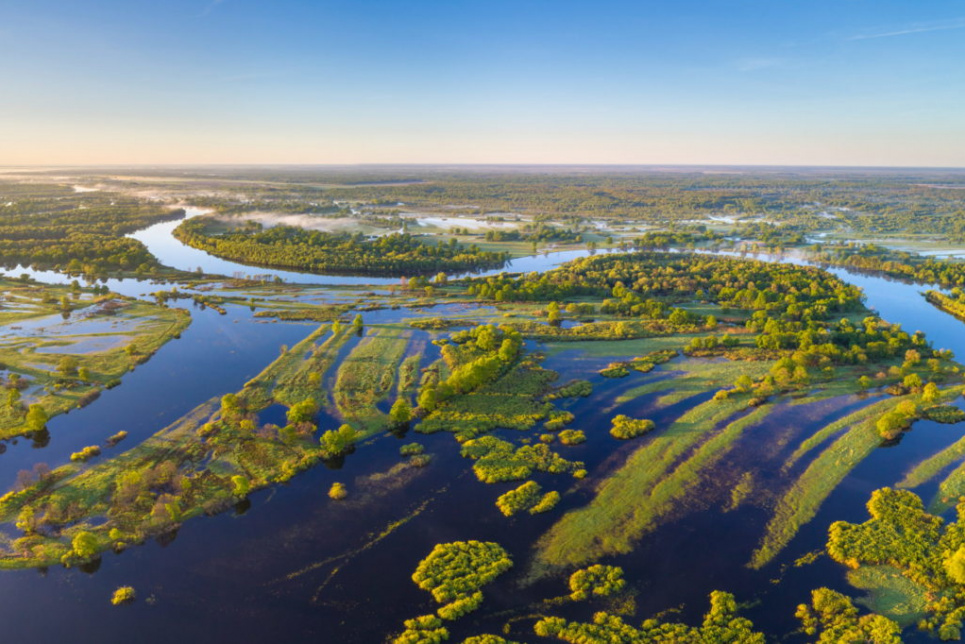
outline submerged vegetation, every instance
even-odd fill
[[[709,542],[677,537],[680,524],[695,533],[715,521],[741,537],[724,545],[708,579],[723,579],[738,566],[751,582],[785,583],[791,565],[817,561],[815,517],[846,518],[834,495],[852,495],[856,477],[894,486],[873,492],[866,523],[833,522],[824,553],[849,569],[847,580],[868,595],[855,601],[835,590],[806,588],[796,599],[801,641],[895,643],[912,623],[943,639],[958,639],[965,619],[964,440],[961,436],[963,375],[952,354],[866,308],[863,291],[818,266],[758,261],[738,253],[795,246],[799,257],[904,279],[955,287],[965,285],[965,262],[928,258],[869,244],[835,243],[834,234],[903,232],[964,237],[959,204],[941,191],[852,176],[844,182],[775,176],[571,177],[433,174],[432,179],[362,183],[347,175],[330,185],[261,186],[240,170],[213,170],[190,200],[217,213],[183,221],[175,236],[195,248],[251,265],[319,272],[405,277],[369,290],[203,277],[138,298],[117,295],[101,284],[42,286],[27,279],[0,281],[0,439],[27,435],[27,447],[44,447],[50,418],[89,405],[186,328],[191,318],[179,301],[240,324],[314,323],[263,366],[151,436],[125,425],[63,442],[71,448],[20,473],[0,502],[0,568],[65,566],[94,570],[102,557],[154,539],[168,543],[187,520],[228,511],[241,515],[272,496],[257,493],[317,466],[307,498],[320,501],[321,548],[369,527],[369,516],[392,515],[365,545],[292,574],[326,574],[311,600],[342,618],[358,598],[318,598],[351,559],[395,533],[393,559],[429,552],[411,579],[435,601],[394,620],[394,642],[495,644],[551,639],[575,642],[765,642],[726,589],[715,590],[702,623],[672,616],[695,607],[664,602],[659,578],[641,580],[635,549],[661,543],[669,563],[717,555],[683,550]],[[162,268],[129,233],[149,224],[184,217],[184,211],[115,192],[89,193],[52,185],[19,186],[0,181],[0,243],[5,261],[93,276],[114,273],[186,277]],[[499,268],[512,256],[582,246],[591,253],[552,270],[454,279],[445,273]],[[258,223],[259,215],[278,212],[341,222],[329,232]],[[965,295],[958,288],[925,296],[935,307],[965,320]],[[223,188],[221,172],[246,185],[244,199]],[[568,582],[568,594],[540,599],[536,591]],[[745,597],[750,604],[786,601],[784,592]],[[279,551],[288,552],[305,534],[279,536]],[[436,508],[460,510],[452,532]],[[133,587],[120,587],[111,603],[134,601]],[[637,599],[646,593],[653,615],[638,614]],[[877,464],[904,461],[917,459],[900,473]],[[807,245],[815,232],[831,235],[827,243]],[[709,254],[735,243],[733,256]],[[431,546],[438,533],[456,541]],[[410,206],[439,217],[413,217]]]

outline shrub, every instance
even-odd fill
[[[592,596],[604,597],[619,593],[627,586],[623,576],[623,570],[619,567],[597,564],[584,569],[578,570],[569,577],[569,585],[571,592],[570,597],[575,601],[585,600]]]
[[[348,492],[346,488],[342,483],[338,482],[334,482],[330,488],[328,494],[329,497],[334,500],[342,500],[348,496]]]
[[[652,420],[644,419],[633,419],[627,416],[621,414],[613,418],[610,433],[613,437],[623,440],[630,439],[644,434],[654,429],[655,425]]]
[[[532,480],[527,482],[497,498],[496,505],[506,517],[512,516],[522,511],[532,509],[540,500],[541,491],[541,486]]]
[[[612,363],[605,368],[599,371],[600,375],[609,378],[622,378],[629,375],[629,371],[627,367],[627,363],[618,362],[616,363]]]
[[[114,591],[111,600],[112,605],[116,606],[133,602],[136,596],[134,588],[130,586],[121,586]]]
[[[558,436],[560,442],[564,445],[570,446],[579,444],[585,442],[586,436],[582,430],[576,430],[568,429],[560,432]]]
[[[458,600],[471,599],[481,588],[512,567],[512,561],[506,551],[496,543],[490,542],[469,541],[437,544],[429,555],[419,563],[412,577],[413,581],[422,589],[431,592],[435,601],[441,604],[450,604]]]
[[[546,512],[553,509],[557,505],[561,498],[559,492],[555,491],[550,491],[541,498],[538,503],[527,511],[531,514],[537,514]]]
[[[101,447],[94,445],[85,447],[81,451],[72,453],[69,460],[76,462],[85,462],[101,454]]]
[[[400,456],[412,456],[416,455],[423,454],[424,450],[424,445],[417,443],[408,443],[410,444],[403,445],[400,449]]]

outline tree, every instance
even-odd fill
[[[411,422],[412,416],[412,408],[406,396],[399,396],[393,404],[390,410],[389,417],[396,426],[403,426]]]
[[[58,363],[58,371],[62,376],[67,377],[73,374],[77,371],[78,363],[76,358],[72,356],[63,356]]]
[[[246,497],[250,490],[250,481],[244,476],[240,475],[236,475],[231,478],[233,486],[233,492],[236,497]]]
[[[44,429],[49,418],[47,413],[43,406],[37,403],[29,405],[25,420],[25,425],[32,431],[40,431]]]
[[[937,386],[934,382],[928,382],[924,387],[922,393],[922,402],[927,403],[933,403],[937,401],[939,397],[939,390]]]
[[[295,404],[287,411],[286,416],[289,423],[294,425],[307,422],[311,422],[314,418],[317,411],[317,406],[315,402],[312,398],[307,398]]]
[[[72,548],[75,555],[82,559],[90,559],[97,555],[99,548],[99,543],[97,538],[93,533],[86,531],[80,531],[72,538]]]

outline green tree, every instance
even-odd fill
[[[90,559],[97,555],[99,550],[99,542],[97,538],[93,533],[86,531],[80,531],[72,538],[72,549],[74,554],[81,559]]]
[[[408,424],[412,419],[412,409],[408,399],[404,396],[399,396],[392,405],[389,415],[392,422],[397,426],[402,426]]]

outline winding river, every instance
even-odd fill
[[[419,436],[436,460],[400,491],[387,489],[334,509],[323,493],[333,481],[353,482],[398,463],[398,442],[387,436],[365,447],[366,458],[348,459],[342,471],[316,467],[285,485],[251,495],[251,508],[186,523],[175,538],[105,556],[98,570],[3,571],[0,575],[0,610],[6,642],[63,641],[87,643],[127,640],[159,644],[174,641],[378,641],[407,618],[429,611],[425,595],[414,590],[408,575],[435,542],[459,539],[500,540],[519,561],[525,561],[531,544],[546,523],[515,521],[508,535],[504,518],[493,516],[492,490],[473,479],[449,436]],[[131,434],[117,449],[127,449],[207,399],[239,388],[277,355],[279,344],[294,344],[315,326],[297,323],[266,323],[253,317],[246,308],[229,306],[227,316],[197,309],[191,327],[89,407],[51,420],[49,441],[12,440],[0,456],[0,489],[11,484],[17,471],[42,461],[54,466],[65,463],[71,452],[124,428]],[[619,562],[641,585],[641,614],[686,601],[685,617],[692,621],[706,608],[705,591],[717,587],[738,592],[740,601],[766,595],[752,616],[760,626],[779,633],[793,627],[793,605],[805,600],[808,589],[823,585],[846,589],[841,568],[827,563],[788,572],[784,582],[772,588],[767,582],[786,556],[764,571],[752,573],[722,553],[745,537],[746,511],[725,515],[696,514],[648,537],[640,549]],[[896,449],[881,449],[858,467],[796,539],[806,548],[821,547],[829,520],[861,518],[868,491],[882,485],[923,454],[962,435],[959,428],[917,426]],[[924,302],[923,287],[832,267],[829,271],[864,290],[868,304],[885,319],[925,333],[936,348],[947,348],[965,358],[963,323]],[[399,279],[316,275],[254,268],[223,260],[185,246],[171,235],[178,222],[166,222],[134,233],[165,266],[225,275],[275,275],[290,283],[365,287],[395,284]],[[514,593],[487,590],[487,613],[497,613],[519,601],[559,595],[563,588],[557,578]],[[545,271],[588,252],[566,251],[516,259],[499,271]],[[386,526],[414,512],[422,513],[412,529],[394,531],[364,556],[351,555],[325,563],[333,553],[352,553],[364,546],[358,535],[378,535]],[[611,441],[591,439],[577,456],[598,467],[613,450]],[[159,287],[156,283],[127,279],[106,281],[111,290],[138,297]],[[597,399],[589,399],[575,412],[587,428],[603,422],[608,412]],[[108,605],[112,589],[127,584],[137,587],[139,602],[119,610]],[[581,367],[564,356],[547,360],[547,366],[573,378]],[[59,283],[72,279],[57,273],[17,269],[6,272]],[[402,313],[380,310],[365,319],[390,321]],[[640,401],[626,413],[642,412],[653,401]],[[800,258],[760,256],[760,260],[800,262]],[[444,315],[451,310],[442,305],[432,315]],[[468,634],[454,628],[454,642]],[[188,217],[204,211],[189,207]]]

